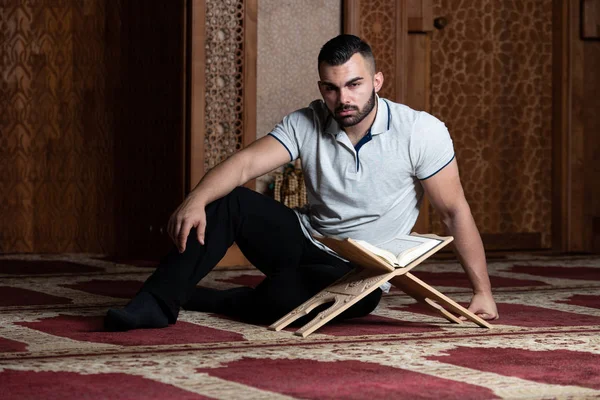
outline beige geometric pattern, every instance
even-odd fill
[[[541,246],[548,249],[551,245],[551,214],[552,68],[552,8],[550,2],[534,0],[512,2],[487,0],[472,2],[456,0],[434,0],[434,17],[445,17],[449,22],[444,29],[433,31],[432,41],[431,112],[447,124],[454,140],[463,186],[477,224],[482,233],[498,234],[517,233],[541,233]],[[434,217],[431,231],[443,232],[440,221]]]

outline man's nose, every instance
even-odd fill
[[[340,104],[348,104],[351,102],[350,95],[349,91],[345,88],[341,88],[339,94],[339,100]]]

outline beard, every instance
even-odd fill
[[[361,108],[351,105],[342,105],[338,107],[334,110],[333,117],[339,125],[341,127],[350,127],[355,125],[361,122],[375,107],[376,93],[374,89],[370,98],[366,104]],[[354,115],[348,116],[340,116],[339,113],[348,110],[355,110],[358,112]]]

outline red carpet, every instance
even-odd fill
[[[108,307],[122,305],[134,294],[155,264],[146,260],[121,260],[83,255],[37,256],[0,255],[0,398],[29,399],[172,399],[237,398],[368,399],[495,399],[600,398],[600,257],[553,257],[513,256],[490,262],[490,272],[501,317],[491,330],[451,324],[395,289],[383,299],[376,311],[369,317],[328,325],[305,339],[294,336],[291,329],[278,333],[211,314],[182,312],[180,322],[166,329],[111,333],[102,331],[102,318]],[[440,261],[419,266],[414,274],[463,304],[469,300],[468,283],[456,262]],[[208,275],[205,285],[218,288],[258,284],[262,275],[253,269],[218,270]]]

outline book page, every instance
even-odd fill
[[[394,253],[385,250],[379,247],[374,246],[366,241],[358,240],[354,240],[354,242],[362,247],[367,250],[383,259],[388,263],[393,266],[397,266],[397,258]]]
[[[397,256],[406,251],[413,248],[417,247],[423,243],[430,241],[431,239],[408,235],[401,235],[403,236],[396,237],[386,242],[376,245],[376,246],[380,248],[388,251]]]
[[[408,235],[403,235],[405,236],[398,237],[377,246],[388,251],[395,255],[397,259],[397,265],[403,267],[422,255],[442,242],[439,240]]]

